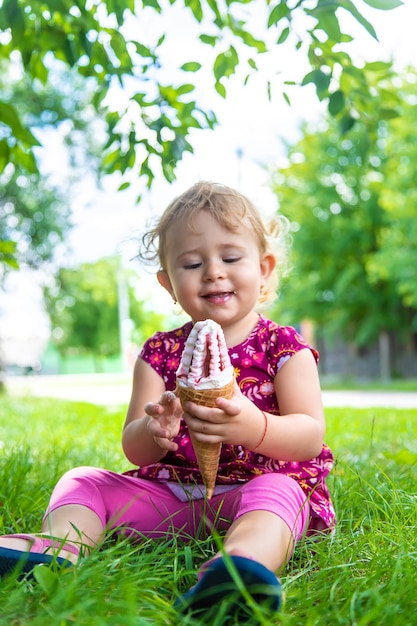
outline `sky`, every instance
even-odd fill
[[[75,226],[69,238],[69,251],[65,256],[71,263],[92,262],[103,256],[121,254],[127,266],[138,269],[130,260],[135,253],[134,237],[142,231],[149,220],[160,214],[173,198],[199,179],[212,180],[238,188],[252,199],[265,214],[277,210],[276,200],[269,188],[268,168],[279,166],[285,159],[283,140],[295,142],[299,136],[300,123],[318,118],[323,111],[311,87],[303,87],[291,93],[291,108],[277,92],[272,101],[268,103],[262,71],[259,76],[252,78],[244,89],[238,77],[226,83],[227,97],[224,101],[209,88],[210,74],[203,75],[197,91],[206,107],[215,109],[219,123],[215,131],[195,131],[192,136],[194,154],[186,154],[176,173],[177,180],[170,185],[160,175],[156,178],[150,192],[144,191],[144,183],[136,182],[131,191],[117,192],[119,181],[108,179],[100,191],[88,177],[73,190],[72,209]],[[414,33],[417,22],[417,0],[405,0],[404,5],[392,11],[375,11],[360,2],[364,14],[376,29],[379,41],[374,41],[362,27],[355,25],[355,39],[346,49],[358,62],[393,58],[398,68],[417,63],[417,38]],[[17,273],[9,284],[9,295],[2,294],[0,325],[3,348],[16,359],[28,353],[35,354],[49,337],[48,322],[39,304],[40,290],[36,280]],[[175,5],[166,17],[168,23],[175,23],[176,41],[182,42],[178,49],[168,48],[165,58],[167,76],[170,72],[170,63],[178,63],[177,55],[183,55],[185,60],[189,60],[196,42],[192,19],[184,19],[184,12],[175,13]],[[277,50],[278,55],[270,60],[284,78],[302,77],[307,71],[303,61],[290,52]],[[49,154],[53,157],[44,164],[51,174],[59,178],[62,174],[55,164],[65,160],[58,136],[47,138]],[[172,305],[169,296],[156,286],[154,276],[145,274],[144,289],[150,297],[155,297],[155,307],[164,310]],[[152,11],[142,27],[145,32],[156,27]],[[112,104],[123,104],[126,94],[114,91]],[[138,193],[143,193],[143,201],[139,206],[134,203]],[[350,32],[352,21],[348,15],[345,19],[346,30]]]

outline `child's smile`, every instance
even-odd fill
[[[211,292],[206,294],[202,296],[204,298],[212,304],[223,304],[229,301],[237,293],[234,291],[230,291],[226,292]]]

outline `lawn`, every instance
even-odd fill
[[[259,612],[252,624],[310,625],[400,626],[417,624],[417,591],[415,581],[417,562],[417,410],[355,409],[327,409],[327,442],[334,450],[336,466],[329,481],[338,516],[338,526],[335,534],[317,542],[304,541],[281,576],[286,596],[283,609],[274,619]],[[216,548],[214,539],[187,545],[161,541],[147,541],[139,547],[120,540],[110,542],[74,568],[57,572],[42,566],[37,568],[35,581],[2,580],[0,588],[0,624],[17,625],[137,626],[198,625],[199,621],[177,616],[172,604],[176,596],[195,582],[194,571]],[[90,404],[35,398],[20,398],[1,395],[0,400],[0,533],[37,531],[52,488],[62,472],[77,465],[96,465],[119,471],[129,468],[119,444],[125,410],[107,410]],[[221,614],[214,613],[210,622],[213,626],[224,623]]]

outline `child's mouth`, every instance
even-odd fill
[[[211,293],[204,296],[203,297],[211,303],[217,304],[221,304],[226,302],[230,300],[236,293],[237,292],[231,291],[224,291],[226,292],[221,292]]]

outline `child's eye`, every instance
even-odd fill
[[[235,263],[239,261],[241,257],[228,257],[223,259],[223,262],[228,263]]]
[[[185,270],[192,269],[196,269],[201,266],[201,262],[197,262],[193,263],[189,263],[183,266]]]

